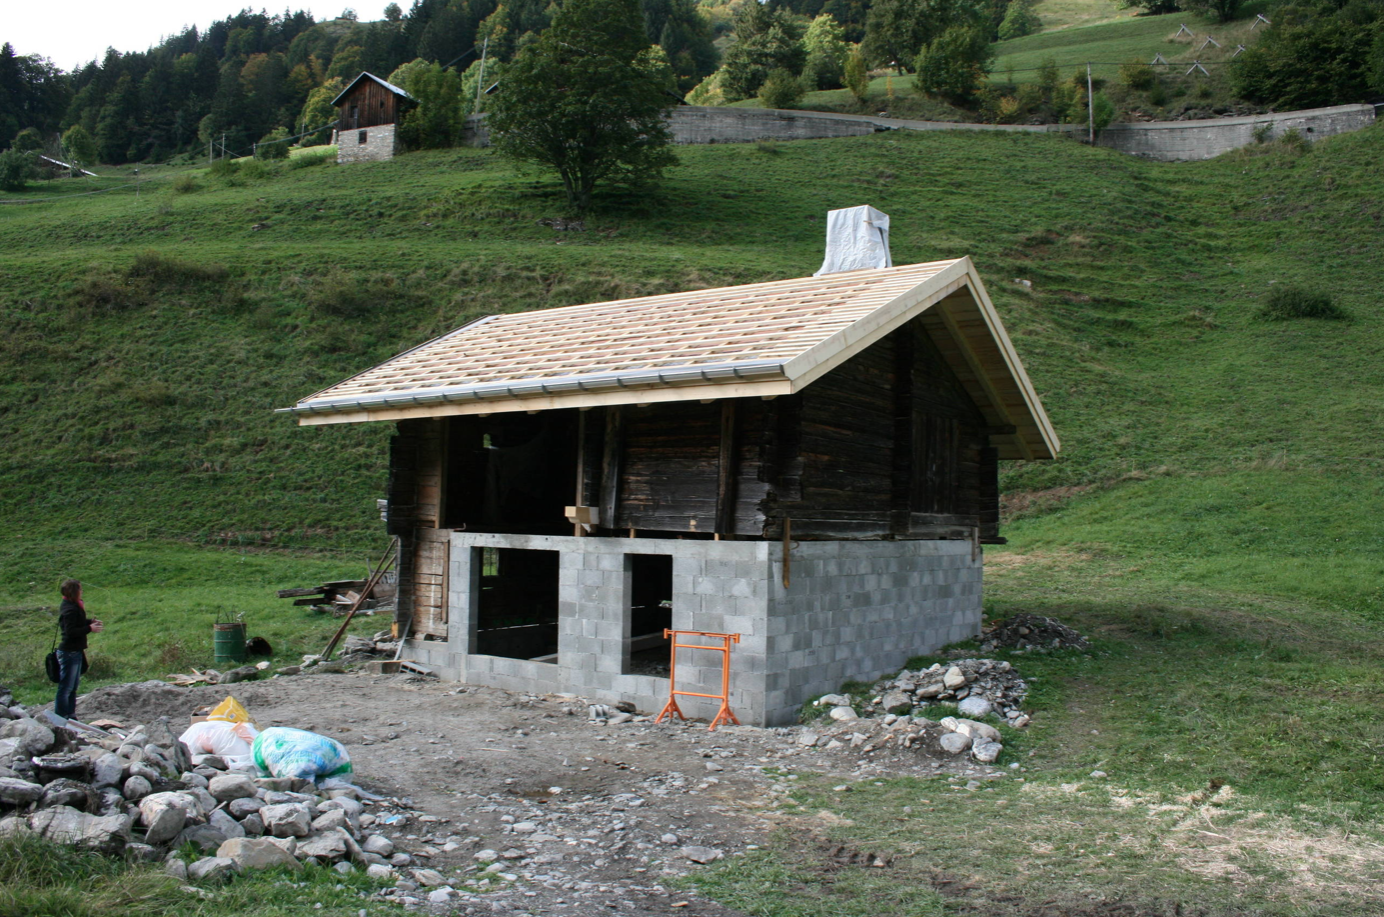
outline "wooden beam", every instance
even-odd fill
[[[584,493],[586,462],[586,446],[585,442],[586,422],[586,412],[578,412],[576,467],[575,472],[575,482],[573,506],[579,507],[585,504]],[[581,538],[585,533],[583,525],[574,521],[574,535]]]
[[[605,434],[602,453],[602,471],[600,501],[600,524],[607,529],[615,526],[619,494],[620,472],[620,460],[623,444],[623,414],[620,406],[614,405],[606,408]]]
[[[718,479],[714,531],[715,534],[733,534],[735,526],[736,493],[736,482],[738,467],[736,441],[736,401],[727,399],[722,401],[721,408],[718,466]]]

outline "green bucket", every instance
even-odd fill
[[[246,626],[242,621],[232,623],[215,623],[213,637],[215,662],[220,663],[232,662],[243,663],[246,658]]]

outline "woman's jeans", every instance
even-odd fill
[[[83,663],[84,652],[58,650],[57,655],[59,663],[60,675],[54,710],[55,715],[65,718],[72,718],[75,713],[76,696]]]

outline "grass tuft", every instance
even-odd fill
[[[1332,295],[1296,286],[1278,286],[1270,292],[1260,311],[1260,317],[1270,320],[1279,321],[1303,319],[1345,320],[1348,316],[1335,302]]]

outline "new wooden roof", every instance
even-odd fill
[[[908,321],[919,317],[994,429],[992,439],[1004,458],[1053,458],[1059,449],[1057,437],[969,258],[494,316],[475,321],[300,401],[290,409],[302,424],[348,423],[418,417],[792,394]]]

